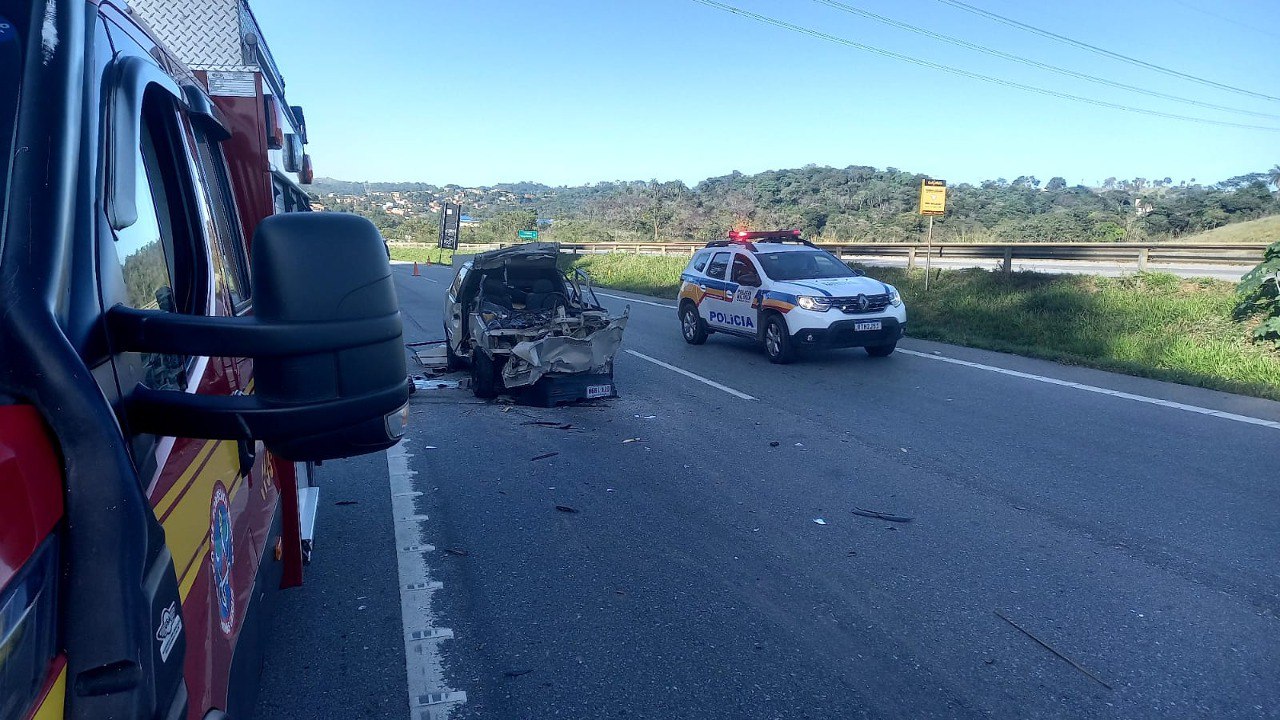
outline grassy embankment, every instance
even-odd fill
[[[1230,283],[1208,279],[1184,280],[1172,275],[1150,273],[1122,278],[1016,273],[1009,277],[979,269],[943,271],[925,294],[923,272],[871,267],[871,275],[898,287],[909,306],[909,336],[1006,352],[1233,392],[1280,400],[1280,352],[1248,341],[1246,327],[1231,320],[1236,288]],[[687,259],[616,254],[576,257],[571,263],[588,271],[599,285],[669,298],[677,296],[679,274]]]
[[[1230,224],[1207,231],[1183,237],[1174,242],[1183,243],[1204,244],[1259,243],[1268,244],[1280,241],[1280,215],[1274,215],[1253,220]]]
[[[440,249],[436,247],[425,244],[419,247],[403,246],[394,246],[390,248],[392,260],[425,263],[450,264],[452,260],[452,251]]]

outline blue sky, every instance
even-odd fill
[[[1280,163],[1280,133],[1214,126],[1127,113],[1040,95],[938,72],[744,19],[688,0],[491,0],[338,2],[334,0],[259,0],[252,5],[287,81],[289,100],[306,108],[316,174],[351,180],[397,180],[470,185],[529,180],[556,185],[639,179],[698,181],[710,176],[816,164],[889,166],[959,182],[1028,174],[1093,184],[1109,176],[1215,181]],[[1075,0],[1070,3],[1032,3],[1016,0],[966,0],[975,6],[1127,55],[1264,94],[1280,96],[1280,3],[1270,0]],[[1193,107],[1044,72],[902,31],[807,0],[722,0],[741,8],[921,59],[1094,99],[1174,113],[1280,128],[1280,121]],[[1280,116],[1280,102],[1246,97],[1154,73],[1000,25],[933,0],[842,0],[850,5],[1017,55],[1169,94]]]

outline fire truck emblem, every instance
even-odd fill
[[[211,543],[210,556],[213,583],[215,588],[221,629],[224,634],[230,635],[235,622],[235,602],[232,585],[232,570],[234,561],[233,540],[228,496],[223,486],[219,483],[215,487],[212,501],[210,539]]]

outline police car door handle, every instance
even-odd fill
[[[698,286],[700,290],[705,291],[707,290],[707,286],[704,284],[699,284]]]

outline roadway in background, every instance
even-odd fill
[[[670,302],[609,291],[604,303],[631,317],[617,369],[620,400],[552,410],[476,404],[467,390],[422,390],[413,397],[408,451],[421,513],[433,612],[453,638],[432,643],[444,663],[444,690],[467,692],[451,717],[466,718],[1277,717],[1280,656],[1280,493],[1276,493],[1274,451],[1280,438],[1280,403],[924,341],[903,340],[904,353],[873,360],[860,350],[836,351],[775,367],[749,342],[715,334],[704,347],[684,344]],[[285,594],[264,676],[260,718],[407,717],[403,635],[386,460],[381,456],[326,464],[316,554],[306,587]],[[449,268],[395,266],[408,341],[438,339]],[[899,523],[853,513],[858,508],[912,518]],[[536,420],[569,423],[567,431],[534,424]]]

